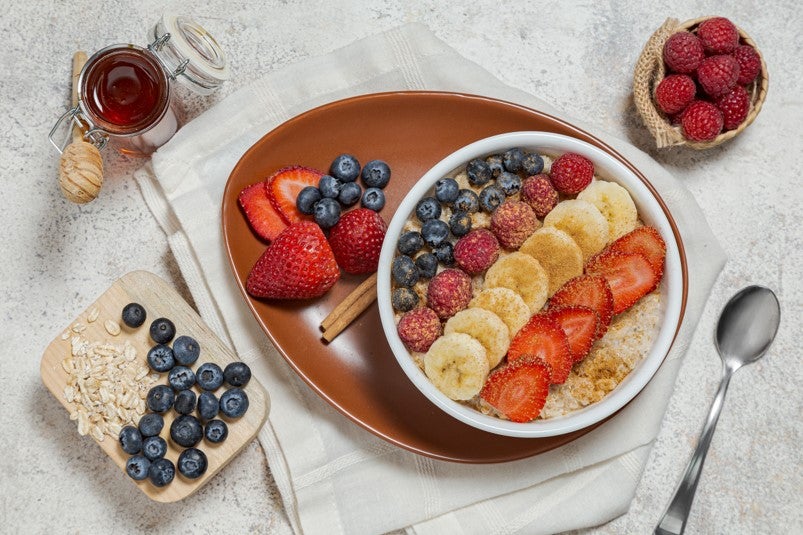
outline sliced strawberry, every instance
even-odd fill
[[[607,330],[613,316],[613,298],[609,284],[603,276],[583,275],[569,280],[551,297],[549,304],[549,308],[569,306],[583,306],[594,309],[599,316],[599,327],[596,338],[601,338]]]
[[[523,358],[498,368],[490,375],[480,393],[480,397],[513,422],[527,422],[536,418],[540,413],[545,403],[549,390],[550,381],[548,368],[535,359]]]
[[[660,276],[654,272],[652,267],[645,256],[637,253],[624,253],[612,251],[606,251],[592,258],[586,266],[586,273],[601,275],[608,281],[613,298],[613,314],[618,314],[628,309],[642,297],[654,290],[660,281]]]
[[[257,261],[248,276],[246,286],[248,293],[254,297],[276,299],[306,299],[322,296],[336,283],[340,276],[340,272],[332,251],[320,227],[313,222],[304,221],[288,226],[268,247]]]
[[[280,169],[265,181],[265,185],[268,197],[276,209],[288,224],[311,219],[299,211],[296,205],[296,200],[300,191],[305,187],[310,186],[317,187],[322,175],[320,171],[308,167],[296,166],[291,166]]]
[[[546,315],[558,324],[566,334],[568,338],[570,352],[575,363],[583,359],[589,352],[593,343],[596,339],[600,321],[597,312],[591,308],[580,306],[565,306],[567,307],[550,308]]]
[[[624,253],[636,253],[644,255],[660,278],[663,271],[664,260],[666,253],[666,245],[658,230],[653,227],[647,226],[642,226],[619,238],[609,245],[608,250]]]
[[[272,205],[267,195],[264,182],[258,182],[243,189],[240,193],[238,199],[239,203],[242,208],[251,227],[262,239],[269,241],[274,240],[284,229],[287,225],[280,215]]]
[[[508,363],[524,357],[528,357],[541,360],[550,368],[550,381],[554,384],[560,384],[566,381],[573,364],[568,338],[558,323],[542,314],[535,314],[518,332],[511,341],[508,351]]]

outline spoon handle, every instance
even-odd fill
[[[733,371],[726,365],[723,370],[723,375],[696,448],[689,462],[684,475],[677,488],[673,498],[655,530],[655,535],[681,535],[685,527],[705,460],[724,401]]]

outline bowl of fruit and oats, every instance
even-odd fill
[[[452,153],[429,170],[409,191],[389,224],[379,260],[377,291],[381,323],[396,360],[413,384],[438,407],[464,423],[495,434],[519,437],[555,436],[587,427],[615,413],[641,391],[657,370],[672,345],[682,314],[684,289],[681,255],[670,214],[650,186],[616,156],[575,138],[546,132],[512,132],[479,140]]]

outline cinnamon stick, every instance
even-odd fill
[[[356,288],[340,303],[332,311],[321,323],[320,327],[323,332],[322,338],[330,343],[337,336],[376,300],[377,294],[376,288],[377,280],[377,275],[374,273],[364,281]]]

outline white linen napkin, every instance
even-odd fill
[[[380,533],[403,528],[414,534],[552,533],[601,524],[627,511],[673,389],[674,380],[711,287],[726,259],[689,191],[648,156],[622,140],[615,139],[562,114],[530,94],[506,86],[434,37],[424,26],[412,24],[364,39],[320,58],[312,58],[270,74],[235,93],[180,130],[136,176],[144,198],[165,232],[202,317],[250,366],[272,396],[270,417],[259,436],[294,532],[338,534]],[[393,446],[347,420],[298,379],[261,331],[241,297],[227,263],[220,224],[221,197],[230,172],[243,153],[263,135],[286,120],[319,105],[358,94],[395,90],[445,90],[484,95],[511,101],[564,118],[605,140],[648,176],[672,211],[685,242],[690,278],[685,320],[668,358],[643,392],[608,423],[562,447],[528,459],[492,465],[466,465],[433,460]]]

